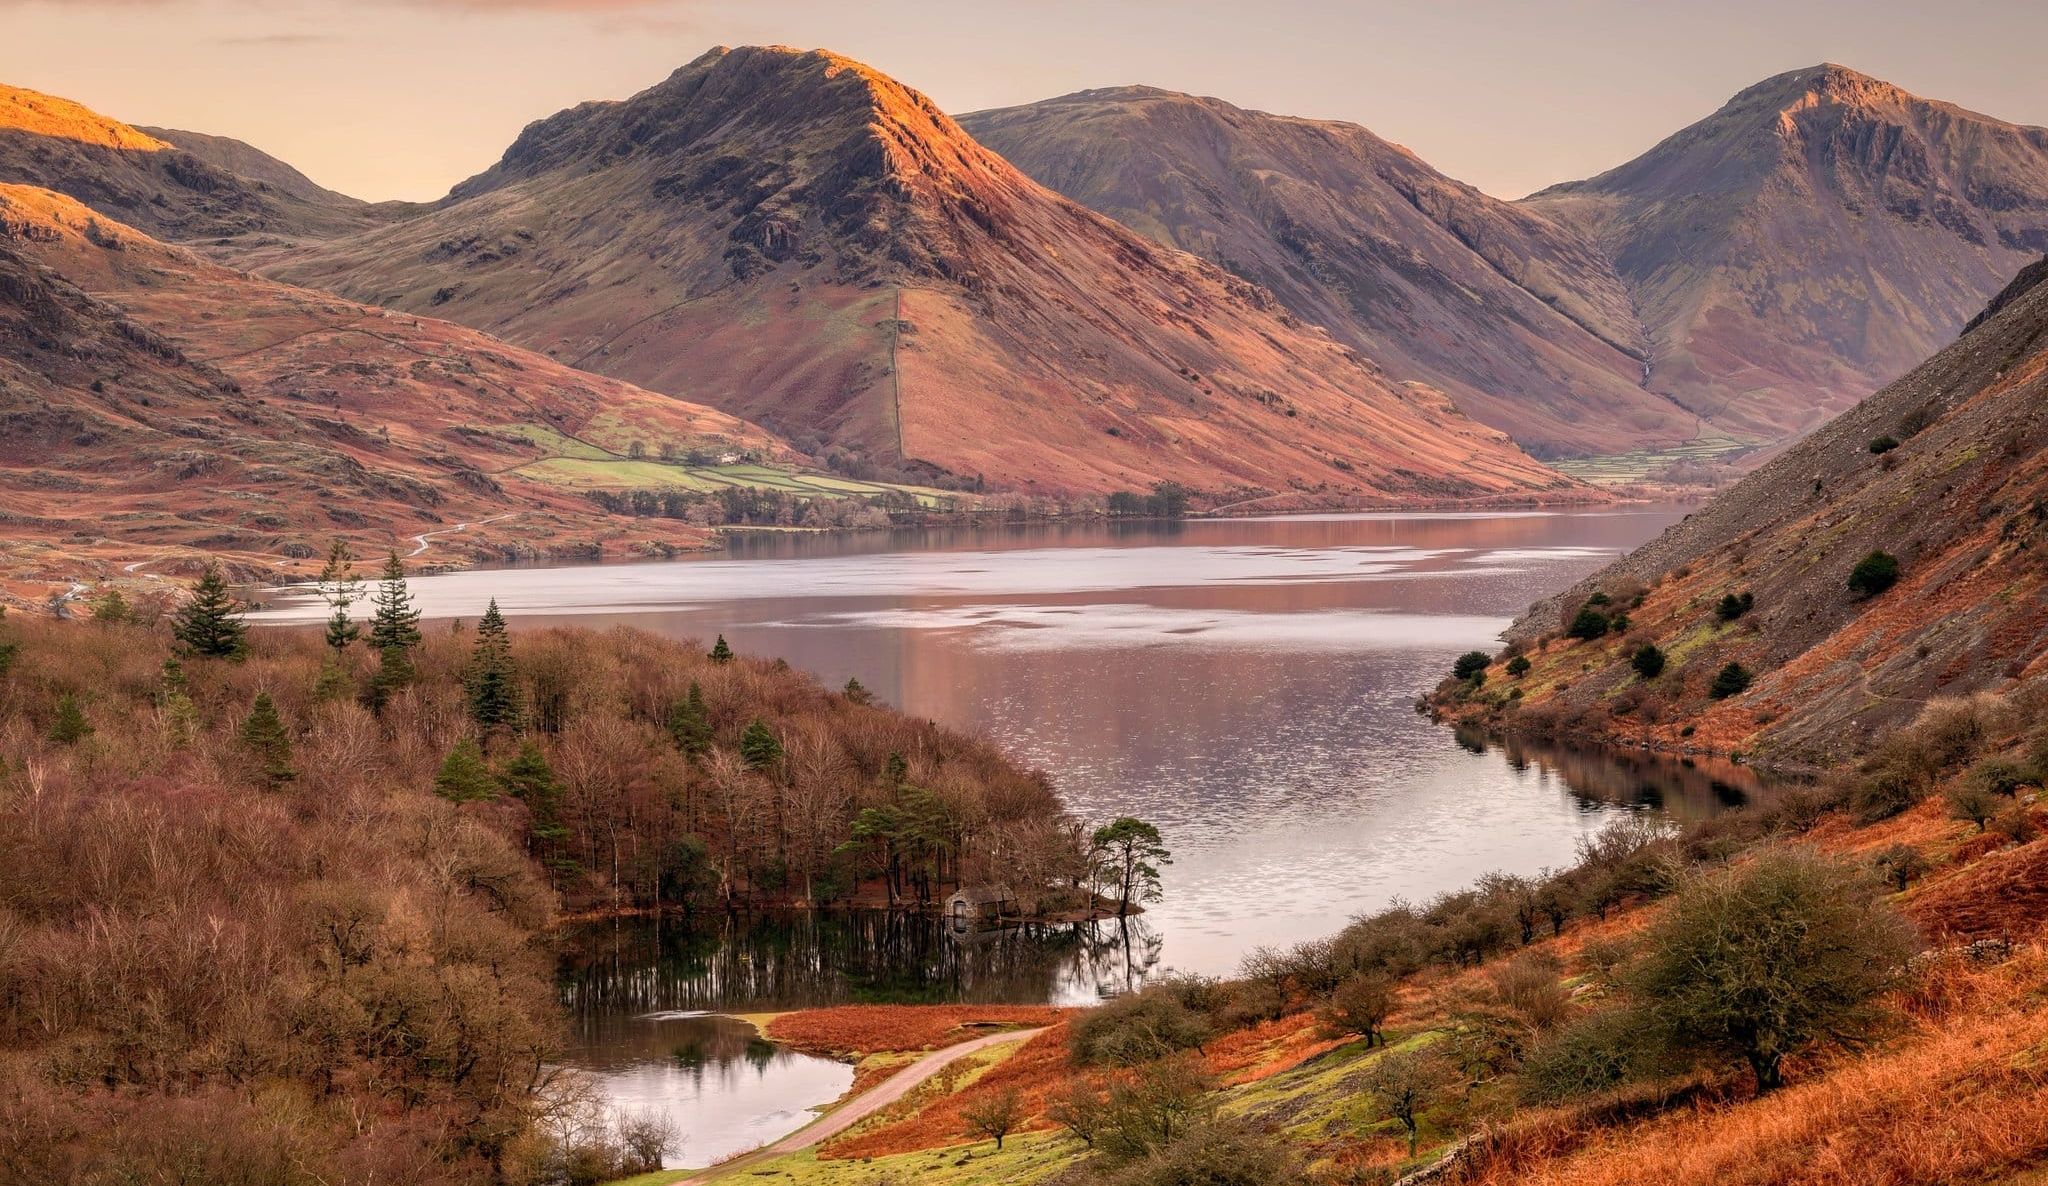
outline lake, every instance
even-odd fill
[[[1689,819],[1736,804],[1753,788],[1743,770],[1463,739],[1413,708],[1463,650],[1491,649],[1514,614],[1675,523],[1683,507],[1552,512],[1343,514],[1168,523],[1037,524],[844,535],[743,533],[724,554],[659,563],[473,571],[421,578],[411,585],[427,615],[475,617],[492,596],[519,623],[621,623],[784,658],[835,686],[852,677],[903,711],[991,735],[1021,762],[1049,771],[1075,813],[1098,821],[1129,813],[1157,823],[1173,853],[1163,897],[1128,933],[1049,928],[969,951],[909,924],[850,916],[735,922],[649,933],[625,924],[582,936],[563,983],[585,1031],[622,1050],[614,1024],[659,1028],[678,1011],[764,1009],[853,1000],[1089,1000],[1163,968],[1224,974],[1252,947],[1329,935],[1356,913],[1462,886],[1495,869],[1527,873],[1571,861],[1577,841],[1618,811],[1652,809]],[[616,1075],[616,1057],[587,1042],[582,1062]],[[318,619],[317,604],[265,615]],[[690,1113],[685,1127],[707,1132],[704,1114]]]

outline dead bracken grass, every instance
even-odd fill
[[[935,1049],[1003,1029],[1043,1026],[1057,1023],[1067,1011],[1047,1006],[902,1006],[856,1005],[799,1011],[781,1015],[769,1022],[765,1033],[774,1041],[806,1052],[838,1057]]]

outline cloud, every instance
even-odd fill
[[[252,47],[278,47],[336,42],[342,40],[339,36],[325,33],[281,33],[227,36],[217,39],[219,44]]]

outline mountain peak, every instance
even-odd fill
[[[107,148],[151,152],[167,150],[171,145],[130,126],[108,118],[72,101],[26,89],[0,85],[0,131],[13,131]]]

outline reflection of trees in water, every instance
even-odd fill
[[[1717,758],[1676,758],[1651,752],[1592,746],[1571,746],[1518,739],[1500,739],[1461,728],[1456,736],[1460,745],[1477,754],[1499,747],[1507,763],[1517,771],[1536,770],[1540,778],[1557,778],[1588,806],[1609,805],[1656,809],[1682,824],[1766,799],[1778,785],[1751,768]]]
[[[849,1003],[1039,1003],[1137,984],[1158,958],[1160,938],[1138,918],[1081,924],[1037,924],[954,936],[940,919],[897,912],[857,911],[720,916],[691,920],[625,920],[582,927],[570,934],[560,976],[564,1003],[580,1014],[703,1009],[738,1011]]]

